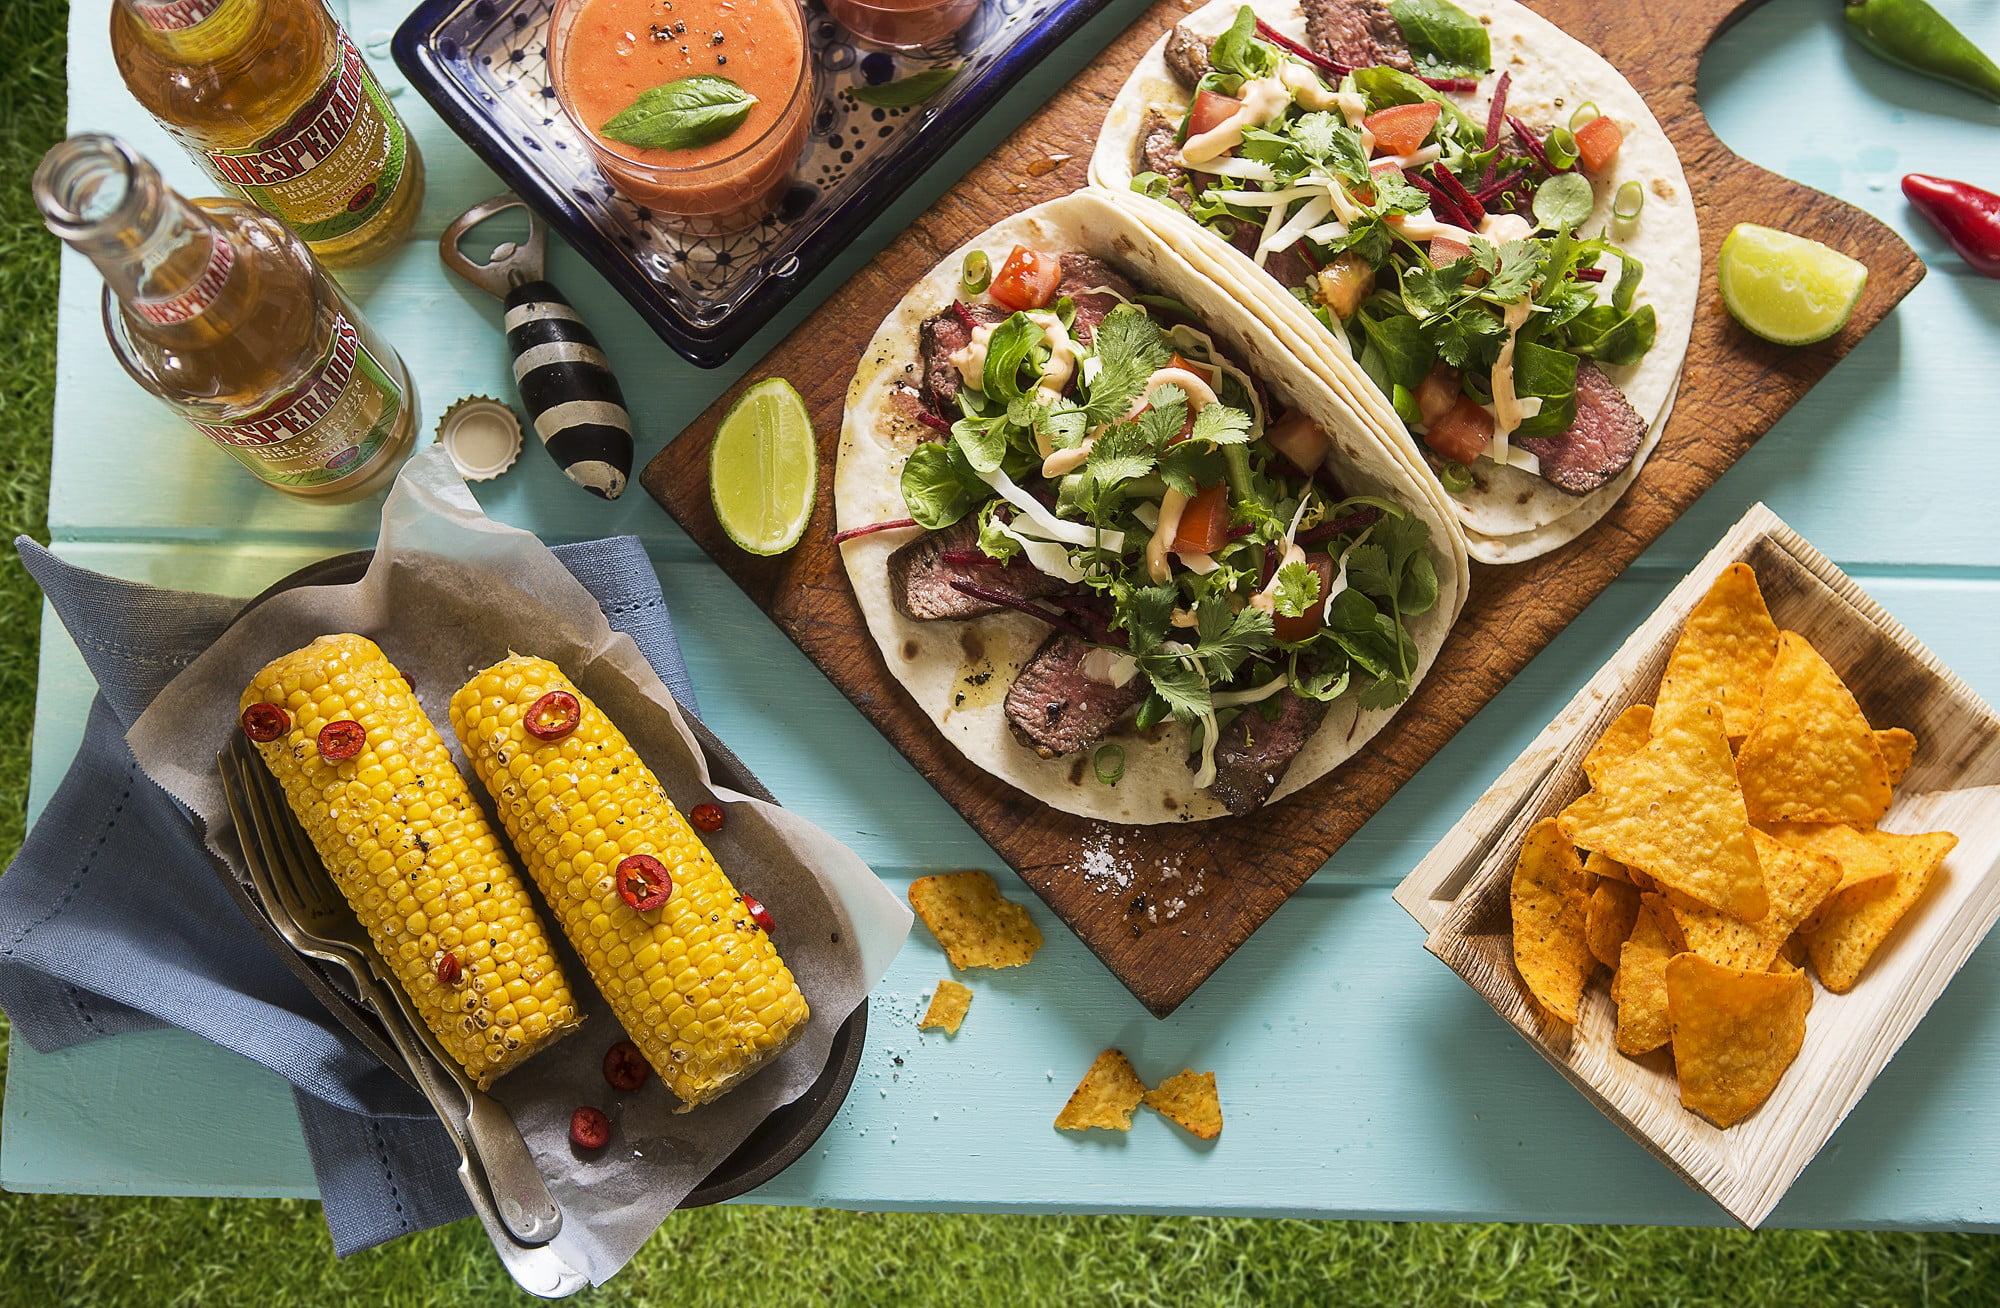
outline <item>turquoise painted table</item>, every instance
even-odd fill
[[[868,1048],[850,1100],[818,1147],[751,1200],[859,1208],[1105,1211],[1711,1223],[1721,1215],[1607,1123],[1430,956],[1389,890],[1746,506],[1761,498],[1832,556],[1989,699],[2000,699],[2000,515],[1995,508],[1994,414],[2000,411],[2000,285],[1973,277],[1903,205],[1895,181],[1906,170],[1964,174],[1991,163],[1999,110],[1876,64],[1843,40],[1832,0],[1775,0],[1725,36],[1704,67],[1703,100],[1725,139],[1757,161],[1851,200],[1899,226],[1934,266],[1900,309],[1503,693],[1169,1021],[1156,1022],[1024,891],[1050,942],[1031,968],[977,980],[971,1019],[955,1040],[917,1032],[914,1019],[946,964],[920,927],[872,1001]],[[645,538],[672,604],[709,720],[782,799],[855,848],[898,891],[925,870],[1000,864],[957,816],[641,492],[609,507],[580,493],[532,450],[517,469],[478,493],[490,512],[556,541],[627,531]],[[65,558],[137,579],[248,595],[306,561],[371,542],[376,507],[306,508],[264,491],[158,410],[116,370],[98,330],[96,279],[75,259],[64,270],[51,533]],[[50,1057],[16,1044],[8,1071],[0,1182],[16,1190],[300,1196],[314,1192],[286,1087],[259,1067],[174,1031],[109,1040]],[[1775,1215],[1795,1226],[2000,1227],[2000,947],[1979,952]],[[632,397],[645,459],[1144,8],[1145,0],[1119,0],[994,110],[728,370],[703,374],[673,357],[570,251],[554,250],[552,273],[597,325]],[[454,214],[498,185],[407,90],[397,100],[421,139],[432,179],[417,241],[349,283],[413,369],[430,419],[458,395],[508,392],[494,304],[445,277],[433,239]],[[1149,1114],[1127,1135],[1058,1135],[1050,1121],[1092,1055],[1116,1043],[1150,1080],[1187,1066],[1216,1070],[1229,1126],[1203,1146]],[[126,133],[185,186],[199,185],[190,166],[122,91],[104,46],[106,0],[84,0],[73,15],[71,125]],[[93,686],[54,621],[45,623],[31,805],[40,807],[69,763]],[[386,81],[401,85],[385,54],[394,0],[352,0],[345,17]],[[1974,0],[1942,0],[1990,48],[2000,48],[2000,14]]]

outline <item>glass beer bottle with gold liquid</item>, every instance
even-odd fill
[[[366,263],[392,250],[416,218],[423,187],[422,163],[416,146],[347,34],[318,0],[115,0],[110,33],[113,54],[129,90],[218,182],[286,222],[331,267]]]
[[[114,352],[129,374],[268,484],[287,493],[333,501],[364,495],[386,481],[411,448],[416,404],[405,368],[296,235],[271,215],[234,199],[187,200],[165,185],[153,165],[110,136],[75,136],[50,149],[34,177],[34,195],[50,229],[93,262],[105,280],[103,321]]]

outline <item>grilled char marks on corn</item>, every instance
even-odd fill
[[[1300,0],[1300,9],[1306,20],[1307,44],[1322,56],[1353,68],[1386,65],[1409,71],[1413,69],[1407,39],[1386,5],[1377,0]]]
[[[1562,491],[1580,495],[1605,485],[1627,468],[1645,437],[1646,425],[1618,387],[1587,359],[1581,362],[1576,379],[1577,415],[1569,428],[1559,436],[1520,438],[1515,442],[1539,458],[1541,476]]]
[[[1181,23],[1169,31],[1163,53],[1169,72],[1190,92],[1194,91],[1201,78],[1211,69],[1210,56],[1213,40],[1199,36]]]
[[[1259,809],[1268,799],[1295,757],[1318,730],[1327,712],[1327,703],[1280,691],[1281,706],[1276,719],[1267,721],[1255,705],[1246,706],[1219,734],[1214,758],[1216,777],[1209,790],[1233,814],[1241,815]]]
[[[1003,566],[960,566],[943,559],[945,553],[978,551],[977,521],[969,517],[948,528],[926,533],[895,550],[886,563],[892,601],[903,615],[917,621],[970,619],[1002,611],[1002,606],[968,596],[952,586],[954,580],[969,581],[1025,599],[1044,598],[1069,589],[1069,584],[1037,569],[1020,557]]]
[[[1050,635],[1017,677],[1005,700],[1005,711],[1016,737],[1043,758],[1066,755],[1095,746],[1121,717],[1135,708],[1150,690],[1146,677],[1138,675],[1119,688],[1085,676],[1082,664],[1091,647],[1074,636],[1061,632]]]

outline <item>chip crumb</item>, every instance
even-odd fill
[[[1145,1098],[1146,1088],[1124,1054],[1116,1049],[1107,1049],[1098,1055],[1055,1120],[1056,1129],[1076,1131],[1095,1128],[1125,1131],[1130,1130],[1132,1113]]]
[[[918,1027],[942,1029],[948,1034],[955,1034],[967,1014],[972,993],[969,988],[954,980],[944,979],[939,981],[927,1010]]]
[[[1144,1094],[1143,1102],[1177,1125],[1199,1138],[1206,1140],[1215,1139],[1222,1131],[1223,1119],[1213,1072],[1196,1073],[1191,1069],[1185,1069]]]
[[[982,870],[926,876],[911,883],[908,902],[945,951],[954,969],[1016,967],[1029,963],[1044,941],[1025,908],[1003,897],[991,876]]]

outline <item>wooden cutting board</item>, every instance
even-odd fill
[[[797,385],[816,421],[822,464],[815,522],[802,544],[780,558],[754,558],[731,546],[713,519],[706,479],[707,452],[717,423],[743,386],[730,390],[644,469],[641,482],[1156,1016],[1179,1005],[1452,736],[1917,284],[1925,267],[1889,227],[1841,201],[1761,169],[1730,152],[1711,132],[1693,95],[1700,56],[1716,35],[1760,0],[1646,0],[1611,6],[1588,0],[1542,0],[1532,6],[1609,59],[1643,94],[1676,146],[1697,202],[1705,269],[1681,389],[1668,425],[1642,475],[1604,520],[1566,547],[1527,563],[1497,569],[1475,564],[1470,600],[1431,672],[1390,725],[1348,763],[1298,794],[1253,816],[1119,829],[1056,811],[968,764],[899,686],[871,639],[831,538],[833,473],[845,390],[862,348],[909,287],[951,250],[1004,216],[1085,185],[1085,166],[1109,103],[1144,50],[1189,9],[1163,0],[797,329],[744,380],[780,374]],[[1871,271],[1866,294],[1846,330],[1808,350],[1769,346],[1734,325],[1715,292],[1714,257],[1730,228],[1746,220],[1810,236],[1861,259]]]

